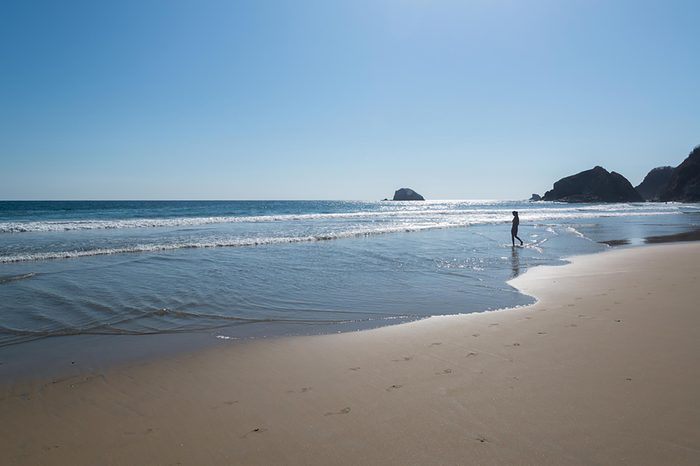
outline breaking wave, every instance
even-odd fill
[[[99,248],[69,251],[45,252],[0,256],[0,263],[24,262],[29,261],[78,258],[92,256],[144,252],[157,252],[184,249],[230,247],[247,247],[267,245],[323,241],[346,238],[368,236],[375,234],[381,234],[397,232],[407,232],[448,227],[457,225],[445,225],[435,224],[419,226],[415,225],[410,227],[405,226],[391,227],[373,230],[354,230],[342,232],[317,235],[282,237],[236,238],[225,240],[212,240],[158,244],[143,244],[113,248]]]
[[[244,223],[299,222],[309,222],[329,220],[361,220],[441,218],[454,219],[462,223],[487,223],[510,220],[510,209],[478,208],[460,209],[451,204],[442,204],[420,209],[402,205],[393,210],[328,213],[294,214],[251,216],[224,216],[157,218],[59,220],[0,222],[0,233],[58,232],[82,230],[100,230],[119,229],[192,227],[219,224]],[[675,204],[647,205],[620,204],[566,207],[556,207],[560,204],[553,204],[554,207],[528,210],[521,213],[521,220],[537,221],[574,218],[586,218],[637,215],[653,215],[674,214],[679,212],[680,206]]]
[[[27,222],[20,224],[0,223],[0,231],[6,232],[86,230],[94,229],[205,225],[211,223],[313,221],[319,219],[343,219],[354,218],[359,220],[348,224],[343,223],[332,228],[320,227],[321,232],[312,232],[308,234],[284,234],[284,228],[279,236],[243,237],[232,234],[227,237],[225,233],[215,238],[203,238],[195,240],[177,240],[132,244],[116,247],[98,247],[56,251],[35,251],[23,253],[0,255],[0,263],[7,263],[76,258],[94,256],[133,253],[159,252],[183,249],[232,247],[247,247],[277,244],[312,242],[404,232],[410,232],[510,222],[509,209],[471,209],[439,211],[432,210],[290,215],[243,217],[221,217],[107,221],[95,220],[65,223],[61,222]],[[677,208],[663,209],[629,209],[628,205],[618,205],[614,208],[600,207],[555,208],[521,211],[521,222],[540,223],[558,220],[583,219],[606,217],[643,216],[665,215],[678,213]]]

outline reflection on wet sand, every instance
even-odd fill
[[[648,236],[644,238],[619,239],[599,241],[599,243],[615,247],[616,246],[625,246],[633,244],[637,245],[646,243],[647,244],[678,242],[696,241],[700,240],[700,229],[693,230],[684,232],[665,235],[652,236]]]
[[[519,253],[520,247],[512,247],[511,258],[511,263],[512,271],[511,278],[517,277],[520,273],[520,260]]]
[[[630,244],[630,240],[626,239],[615,239],[617,240],[613,240],[599,241],[600,244],[606,244],[609,246],[621,246],[628,245]]]
[[[685,241],[696,241],[700,240],[700,229],[695,230],[681,233],[666,235],[656,236],[652,236],[645,238],[645,242],[653,244],[654,243],[680,242]]]

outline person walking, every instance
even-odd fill
[[[517,211],[513,211],[512,213],[514,217],[512,221],[511,235],[512,243],[513,248],[515,245],[515,239],[519,239],[521,247],[523,245],[523,241],[518,237],[519,217],[518,213]]]

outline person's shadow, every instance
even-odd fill
[[[512,274],[511,278],[516,278],[520,273],[520,261],[519,252],[520,248],[516,247],[512,247],[511,260]]]

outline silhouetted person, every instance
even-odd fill
[[[516,235],[518,234],[519,220],[518,212],[517,211],[513,211],[512,213],[514,217],[512,222],[511,235],[513,248],[515,245],[515,239],[518,239],[520,241],[520,245],[523,245],[523,241]]]

